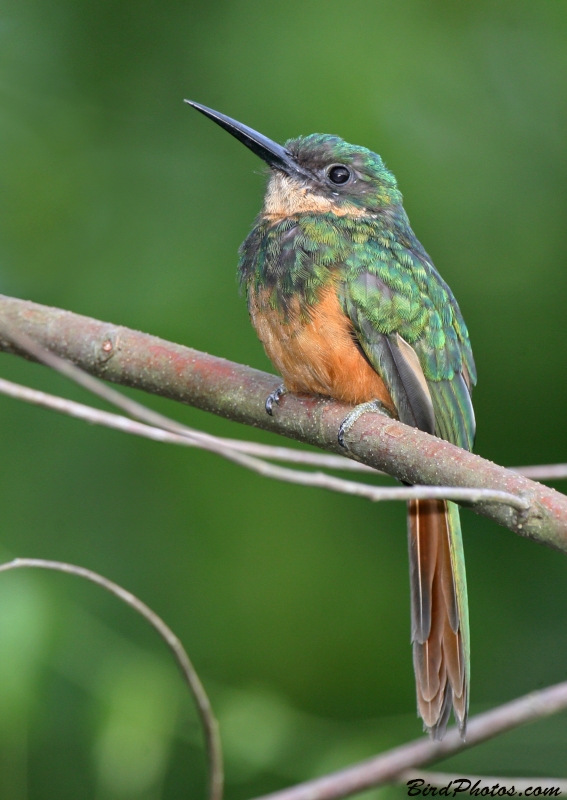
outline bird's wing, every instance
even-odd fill
[[[472,448],[475,424],[470,395],[476,376],[467,330],[454,297],[416,241],[413,247],[404,246],[397,238],[383,236],[373,244],[366,240],[364,252],[343,267],[339,289],[343,307],[352,322],[357,339],[371,364],[383,379],[392,397],[401,421],[468,449]],[[412,606],[412,636],[419,711],[433,738],[442,738],[452,703],[462,736],[466,730],[469,684],[469,642],[465,568],[457,505],[446,501],[414,500],[409,505],[409,523],[408,527]]]
[[[386,247],[380,242],[374,249],[366,247],[366,257],[343,269],[340,292],[344,309],[352,322],[358,342],[375,370],[380,374],[390,392],[401,421],[468,449],[472,448],[476,423],[469,392],[477,379],[467,330],[453,295],[425,255],[392,241]]]

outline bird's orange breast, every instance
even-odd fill
[[[330,284],[321,292],[318,302],[310,307],[308,318],[300,313],[298,301],[297,308],[291,308],[286,319],[280,311],[271,307],[266,291],[249,289],[249,308],[252,322],[269,358],[283,377],[286,388],[291,392],[315,394],[331,397],[354,405],[378,398],[394,414],[395,409],[390,395],[382,379],[369,363],[358,346],[352,324],[340,305],[334,284]]]

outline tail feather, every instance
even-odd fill
[[[435,500],[414,500],[409,502],[408,537],[409,541],[412,606],[412,637],[418,706],[419,713],[433,738],[440,739],[444,734],[452,706],[463,739],[465,734],[468,708],[469,670],[468,665],[468,626],[464,564],[458,510],[454,504]]]
[[[412,501],[409,505],[409,511],[410,525],[413,529],[415,534],[409,538],[410,558],[410,579],[412,587],[416,586],[416,591],[412,591],[411,597],[412,609],[412,641],[416,641],[422,644],[428,640],[431,632],[432,616],[431,617],[433,583],[438,557],[438,549],[439,535],[432,536],[424,534],[422,517],[417,511],[419,501]]]
[[[443,662],[442,655],[442,648],[437,641],[431,643],[428,639],[424,644],[415,641],[413,650],[414,660],[414,668],[416,675],[416,680],[418,691],[418,696],[426,703],[432,703],[438,697],[443,684],[441,667]]]

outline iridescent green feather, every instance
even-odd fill
[[[468,688],[470,684],[470,638],[468,604],[465,564],[459,509],[455,503],[447,501],[448,518],[450,539],[451,561],[456,591],[457,600],[459,611],[459,624],[463,646],[465,677],[464,686],[467,693],[466,706],[468,710]]]

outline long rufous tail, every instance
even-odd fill
[[[418,711],[431,737],[440,740],[444,735],[452,706],[462,739],[465,735],[468,709],[469,683],[469,636],[465,568],[458,508],[453,502],[433,500],[411,500],[408,505],[408,533],[410,564],[413,657],[416,680]]]

